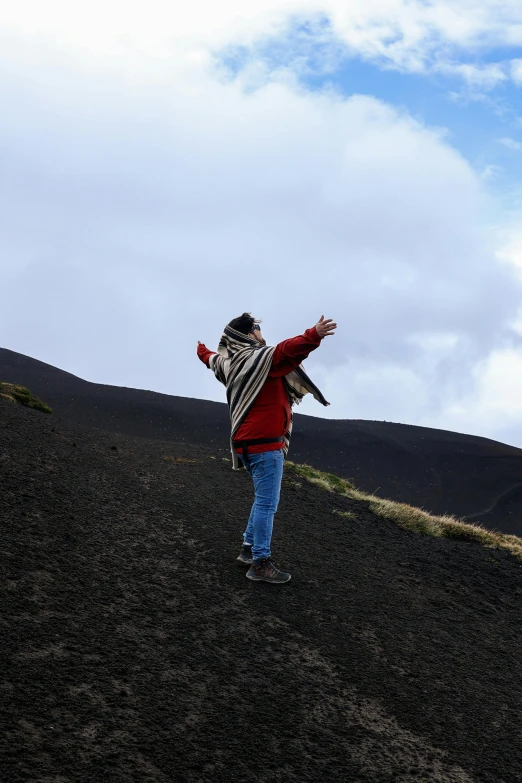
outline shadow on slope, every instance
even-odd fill
[[[293,580],[283,588],[249,583],[235,559],[252,498],[248,476],[233,472],[217,451],[90,430],[55,417],[0,403],[1,431],[3,622],[1,700],[3,780],[25,781],[153,783],[220,781],[296,781],[514,783],[521,780],[522,754],[519,737],[522,566],[507,553],[447,539],[432,539],[407,532],[371,513],[367,503],[326,493],[289,473],[285,478],[274,538],[276,561],[292,570]]]

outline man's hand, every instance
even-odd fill
[[[318,334],[321,339],[327,336],[333,335],[337,325],[332,319],[324,319],[324,315],[322,315],[315,327]]]

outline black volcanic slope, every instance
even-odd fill
[[[273,537],[276,561],[292,570],[292,582],[281,587],[250,583],[235,559],[252,496],[248,476],[231,471],[220,450],[104,432],[0,400],[1,598],[2,644],[0,650],[0,778],[3,783],[205,783],[330,781],[352,783],[521,783],[520,715],[522,684],[522,565],[507,553],[449,539],[434,539],[410,533],[370,513],[367,504],[325,492],[287,475]],[[353,512],[350,519],[333,511]]]
[[[351,479],[363,490],[421,507],[435,514],[450,513],[508,533],[522,534],[522,450],[487,439],[427,428],[383,422],[348,420],[329,420],[296,414],[290,458]],[[159,394],[154,392],[93,384],[38,361],[5,349],[0,349],[0,380],[23,384],[49,404],[55,412],[75,422],[125,434],[211,446],[221,445],[226,455],[229,435],[229,415],[225,404]]]

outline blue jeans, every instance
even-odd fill
[[[250,454],[248,463],[239,455],[245,467],[253,480],[255,491],[255,499],[244,535],[244,542],[252,545],[252,555],[254,562],[271,555],[270,547],[274,517],[279,501],[284,459],[283,449],[279,449],[256,454]]]

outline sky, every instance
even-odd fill
[[[323,315],[336,319],[339,330],[305,361],[305,368],[331,404],[327,409],[307,397],[298,410],[306,415],[402,422],[480,435],[522,447],[522,4],[517,0],[292,0],[150,1],[96,0],[79,5],[59,0],[21,0],[0,11],[0,225],[2,345],[95,382],[147,389],[175,395],[224,401],[224,389],[195,356],[198,339],[215,350],[225,323],[247,310],[260,319],[268,345],[302,333]]]

